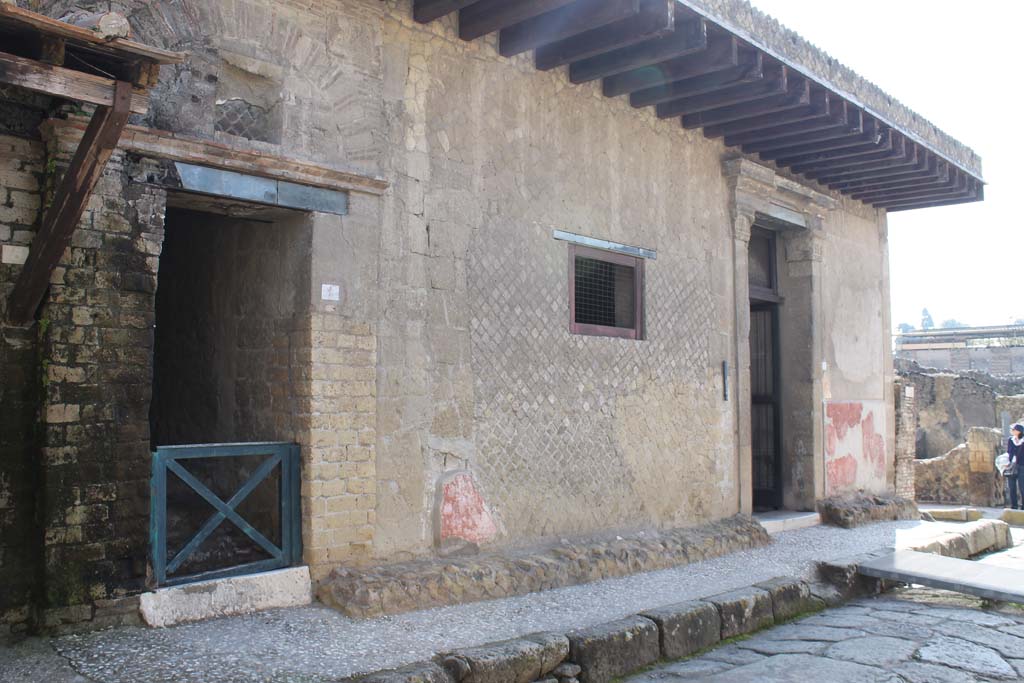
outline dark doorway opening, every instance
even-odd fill
[[[773,303],[755,303],[751,308],[750,356],[751,360],[751,393],[752,407],[751,416],[753,507],[758,511],[779,509],[782,505],[782,484],[780,434],[780,405],[778,347],[778,305]]]
[[[755,227],[751,237],[749,249],[749,282],[751,307],[750,348],[751,425],[753,506],[756,512],[782,508],[783,496],[782,483],[780,358],[779,353],[779,305],[776,250],[777,246],[774,232]]]

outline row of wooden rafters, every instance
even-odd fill
[[[659,119],[680,118],[685,129],[701,129],[708,138],[724,138],[723,142],[867,204],[895,211],[983,200],[983,182],[968,172],[835,93],[673,0],[414,0],[414,18],[424,24],[457,11],[459,36],[467,41],[498,32],[498,51],[507,58],[533,49],[538,70],[567,67],[570,81],[578,84],[601,80],[604,94],[609,97],[627,96],[634,108],[654,107]]]

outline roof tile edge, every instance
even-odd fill
[[[916,137],[928,147],[977,177],[982,178],[982,163],[977,153],[889,95],[876,85],[856,73],[772,17],[751,6],[747,0],[676,0],[760,48],[774,54],[789,64],[802,70],[809,76],[906,133]]]

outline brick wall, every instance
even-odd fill
[[[140,590],[145,583],[148,540],[150,455],[149,430],[155,289],[163,229],[165,194],[159,189],[127,182],[121,153],[114,154],[53,277],[38,326],[42,340],[46,384],[42,401],[43,522],[45,571],[44,624],[49,627],[98,618],[97,625],[134,619],[131,600],[121,599]],[[66,133],[61,137],[49,134],[49,153],[59,170],[67,163],[78,142]]]
[[[0,587],[0,639],[7,633],[18,633],[27,629],[31,615],[30,604],[38,586],[39,562],[38,544],[41,534],[35,522],[36,493],[40,473],[35,449],[37,404],[41,387],[35,329],[5,324],[7,302],[36,228],[41,200],[40,187],[45,165],[45,149],[39,141],[0,135],[0,287]]]
[[[895,384],[896,418],[895,486],[897,495],[911,500],[915,499],[914,461],[916,457],[916,433],[918,420],[915,390],[914,384],[897,380]]]

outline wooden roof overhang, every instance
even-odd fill
[[[80,144],[54,192],[53,201],[46,210],[9,300],[6,315],[11,322],[22,323],[31,320],[48,286],[52,272],[69,243],[88,201],[132,113],[145,114],[148,108],[148,88],[157,82],[160,65],[183,62],[184,54],[154,48],[122,38],[104,39],[90,29],[72,25],[9,4],[0,4],[0,83],[55,97],[97,105]]]
[[[541,71],[566,66],[569,80],[576,85],[600,80],[605,97],[628,97],[633,108],[653,107],[658,118],[679,120],[685,129],[701,129],[707,138],[722,138],[726,146],[734,147],[874,207],[899,211],[983,200],[983,178],[904,127],[895,124],[803,68],[796,66],[677,0],[414,0],[414,19],[425,24],[457,11],[459,36],[466,41],[497,32],[499,54],[508,57],[534,49],[535,66]]]

